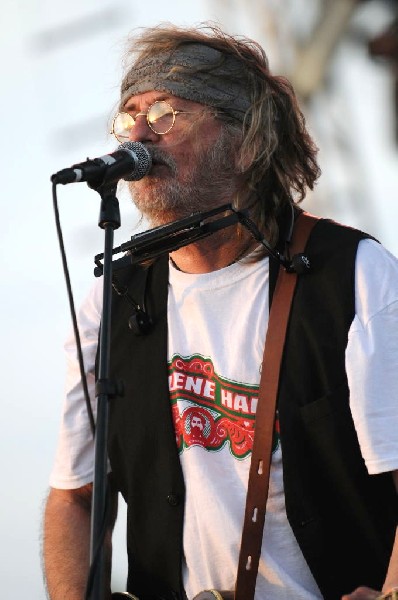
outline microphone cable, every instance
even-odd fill
[[[77,320],[69,271],[67,261],[59,213],[56,187],[58,182],[52,182],[52,195],[55,220],[57,234],[61,256],[63,271],[67,289],[67,293],[76,344],[82,386],[91,430],[93,438],[95,437],[95,422],[90,399],[88,388],[80,337]]]

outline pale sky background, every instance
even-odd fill
[[[219,21],[226,30],[258,39],[269,53],[273,70],[283,70],[293,63],[292,36],[304,41],[310,33],[323,0],[213,0],[140,3],[126,0],[68,0],[2,0],[0,49],[2,193],[1,278],[2,380],[0,450],[3,491],[0,503],[1,554],[0,559],[1,598],[19,596],[37,600],[45,598],[40,565],[40,523],[57,437],[65,376],[63,343],[71,322],[53,217],[50,175],[74,163],[112,151],[115,146],[106,131],[117,100],[125,38],[132,29],[167,21],[187,26],[209,19]],[[328,67],[324,86],[315,94],[307,110],[308,123],[320,147],[320,160],[324,174],[321,184],[303,207],[364,229],[379,238],[389,250],[398,255],[397,222],[398,153],[393,133],[394,116],[391,102],[393,81],[388,65],[370,59],[363,40],[381,31],[392,15],[388,1],[370,0],[356,12]],[[97,227],[99,195],[82,183],[58,188],[59,206],[76,305],[80,303],[93,279],[93,257],[103,250],[103,232]],[[116,234],[115,244],[130,239],[138,219],[127,198],[120,195],[122,226]],[[125,564],[122,549],[124,535],[122,519],[118,525],[114,574],[114,590],[123,590]]]

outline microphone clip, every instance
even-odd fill
[[[285,266],[285,270],[289,273],[295,273],[299,275],[304,274],[310,270],[311,266],[310,260],[307,255],[302,253],[298,253],[293,256],[291,260],[288,260],[288,264]]]

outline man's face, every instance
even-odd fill
[[[157,100],[166,100],[177,111],[185,112],[176,116],[174,125],[168,133],[161,135],[154,132],[149,127],[145,116],[139,116],[131,132],[131,141],[143,142],[153,157],[153,165],[149,174],[139,181],[129,183],[129,189],[138,208],[154,226],[187,216],[194,212],[208,210],[231,200],[237,181],[235,170],[235,149],[236,143],[226,131],[221,121],[217,120],[208,108],[200,104],[159,92],[151,91],[131,97],[125,104],[124,111],[131,113],[133,117],[140,112],[144,112]]]
[[[191,428],[194,428],[199,429],[202,431],[204,427],[200,418],[198,417],[193,416],[191,420]]]
[[[203,437],[204,429],[204,423],[201,417],[193,415],[191,419],[190,435],[194,438],[198,438],[199,439]]]

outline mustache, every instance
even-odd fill
[[[175,160],[165,151],[153,146],[147,145],[146,147],[149,152],[151,156],[153,165],[158,165],[156,164],[164,165],[171,169],[173,175],[177,175],[177,166]]]

